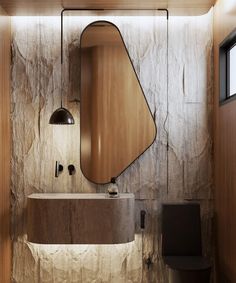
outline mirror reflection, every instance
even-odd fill
[[[117,27],[111,23],[103,21],[99,21],[93,23],[86,27],[81,36],[81,135],[81,169],[86,178],[94,183],[103,184],[110,182],[112,177],[117,177],[154,142],[156,131],[155,124],[141,87],[121,35]]]

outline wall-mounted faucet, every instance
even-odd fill
[[[59,161],[56,161],[55,168],[55,177],[58,177],[59,175],[63,170],[63,165],[61,165]]]

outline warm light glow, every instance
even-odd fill
[[[27,246],[32,256],[39,265],[40,263],[39,270],[43,272],[41,276],[50,274],[50,278],[47,282],[63,282],[58,279],[63,273],[67,281],[70,273],[74,271],[74,275],[77,280],[72,282],[84,282],[79,280],[84,278],[86,282],[94,282],[93,278],[101,282],[110,282],[111,277],[119,280],[111,282],[126,282],[123,280],[124,272],[124,268],[136,272],[138,277],[141,275],[142,259],[142,235],[140,234],[135,236],[135,241],[130,243],[115,245],[42,245],[27,243]],[[52,274],[54,270],[55,274],[53,276]]]
[[[92,22],[96,21],[101,20],[109,21],[117,25],[121,21],[127,21],[130,23],[135,23],[139,22],[142,23],[142,26],[151,25],[153,24],[153,17],[158,16],[163,16],[164,19],[166,15],[160,12],[157,13],[153,12],[148,15],[138,15],[134,12],[134,16],[130,16],[119,15],[117,11],[109,12],[109,15],[96,15],[90,16],[91,12],[86,10],[85,14],[80,15],[80,11],[75,14],[75,12],[68,12],[68,16],[66,11],[63,16],[64,22],[65,33],[67,28],[67,22],[71,26],[81,27],[85,27]],[[60,31],[60,16],[39,16],[41,17],[33,16],[12,16],[11,18],[13,24],[23,28],[28,25],[34,23],[38,23],[38,21],[42,22],[44,26],[45,25],[51,26],[54,25],[58,27],[58,31]]]
[[[226,14],[227,13],[231,13],[229,14],[233,13],[236,13],[236,1],[234,0],[226,0],[223,2]]]
[[[50,244],[37,244],[29,242],[27,242],[28,247],[33,251],[36,252],[40,253],[40,252],[49,254],[53,254],[57,252],[58,250],[66,252],[66,253],[71,252],[78,255],[78,256],[83,253],[88,252],[94,252],[98,250],[99,248],[99,251],[105,253],[110,252],[114,253],[115,250],[120,251],[118,252],[127,251],[133,249],[137,242],[141,241],[142,234],[135,234],[135,240],[131,242],[122,244],[104,245],[106,244],[100,245],[91,245],[79,244],[81,245],[75,244],[69,244],[65,245],[61,244],[60,245]]]

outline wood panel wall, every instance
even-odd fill
[[[6,10],[8,14],[13,15],[53,15],[58,15],[63,8],[64,7],[77,8],[116,9],[148,9],[167,8],[171,9],[171,13],[178,14],[186,14],[197,15],[207,13],[211,7],[214,3],[214,0],[148,0],[144,1],[136,0],[130,0],[126,1],[120,0],[105,0],[101,1],[97,0],[68,0],[64,1],[60,0],[42,0],[38,1],[32,0],[0,0],[0,5]]]
[[[10,147],[11,143],[10,136],[10,65],[10,19],[0,6],[0,283],[6,283],[10,282],[11,272],[11,252],[10,229]]]
[[[217,282],[223,283],[226,282],[236,282],[236,227],[235,223],[236,215],[236,100],[233,101],[219,107],[219,45],[223,40],[236,26],[236,15],[226,10],[230,0],[218,0],[214,9],[214,44],[215,94],[215,132],[214,136],[215,148],[215,183],[216,187],[215,196],[216,225],[217,239],[216,272]]]

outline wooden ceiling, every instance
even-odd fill
[[[149,9],[166,8],[170,9],[171,14],[180,15],[199,15],[208,12],[212,5],[214,5],[215,0],[63,0],[0,0],[0,6],[10,15],[59,15],[60,11],[64,8],[72,8],[95,9],[138,9],[142,10]]]

